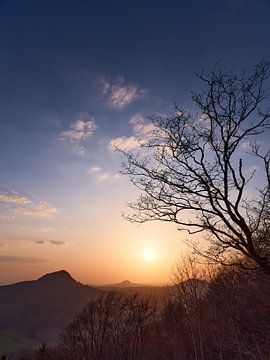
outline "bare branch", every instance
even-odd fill
[[[269,63],[261,61],[250,76],[245,73],[238,75],[232,72],[224,73],[215,69],[209,74],[202,72],[199,77],[207,87],[201,93],[193,94],[193,99],[201,111],[199,118],[175,106],[171,115],[167,117],[157,117],[151,118],[155,129],[151,138],[141,142],[138,153],[131,153],[120,150],[126,160],[123,164],[122,173],[129,175],[131,182],[143,192],[135,204],[129,204],[134,213],[126,216],[129,221],[141,223],[152,220],[157,220],[173,222],[190,234],[203,233],[210,235],[211,249],[221,261],[232,250],[247,256],[270,273],[269,240],[263,244],[261,233],[266,236],[265,229],[270,229],[269,211],[270,177],[270,151],[262,154],[258,145],[252,147],[252,158],[256,156],[256,162],[260,161],[263,165],[265,182],[259,190],[256,198],[248,196],[254,173],[248,175],[242,147],[243,143],[257,138],[269,129],[270,113],[261,108],[267,95],[263,88],[263,83],[268,75]]]

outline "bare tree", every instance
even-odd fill
[[[206,359],[204,347],[204,332],[203,328],[204,322],[204,317],[203,315],[206,311],[205,300],[208,291],[209,283],[215,276],[215,269],[211,266],[200,266],[197,262],[196,256],[188,255],[180,259],[175,265],[172,271],[171,278],[173,285],[170,289],[168,300],[165,309],[165,313],[168,318],[168,323],[173,336],[175,349],[178,353],[176,358],[186,358],[188,354],[193,353],[192,358],[196,360],[201,360]]]
[[[108,293],[107,295],[96,300],[90,301],[85,309],[79,314],[75,318],[71,324],[66,329],[63,334],[62,349],[66,355],[65,359],[70,360],[80,360],[85,359],[102,360],[113,359],[122,360],[128,360],[147,359],[148,340],[148,333],[155,319],[155,307],[149,300],[145,300],[135,296],[127,297],[123,297],[114,293]]]
[[[269,63],[260,62],[250,76],[246,73],[237,74],[232,72],[226,73],[215,69],[209,73],[202,72],[199,76],[205,87],[200,93],[195,93],[191,96],[201,113],[194,115],[176,106],[169,117],[161,116],[152,118],[154,129],[151,135],[139,142],[139,149],[136,153],[118,149],[127,158],[123,165],[122,172],[129,175],[132,183],[143,192],[135,203],[129,204],[134,213],[127,215],[128,220],[141,223],[151,220],[169,221],[178,224],[180,230],[186,230],[189,234],[204,233],[210,242],[208,250],[203,252],[204,256],[219,263],[228,264],[239,255],[247,257],[258,267],[270,275],[270,220],[269,213],[270,175],[270,150],[260,143],[260,137],[266,136],[269,125],[270,113],[263,109],[267,95],[263,88],[269,69]],[[251,169],[252,164],[260,167],[259,172],[260,180],[256,171]]]

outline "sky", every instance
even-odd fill
[[[70,1],[0,0],[0,284],[36,278],[48,272],[65,269],[81,282],[89,284],[101,284],[117,282],[127,279],[134,282],[161,284],[168,283],[172,265],[186,249],[187,235],[178,231],[175,225],[162,223],[130,224],[120,214],[128,211],[126,204],[136,199],[138,194],[128,179],[119,173],[122,159],[114,150],[116,144],[130,151],[136,148],[138,139],[146,135],[151,127],[149,117],[156,114],[169,113],[174,103],[191,111],[196,110],[191,100],[191,90],[200,90],[201,84],[195,74],[203,69],[211,70],[217,62],[225,69],[249,70],[262,59],[270,60],[269,38],[270,34],[270,2],[266,0],[196,0],[185,1],[161,0]]]

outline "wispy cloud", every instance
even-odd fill
[[[54,245],[65,245],[67,244],[66,241],[60,240],[47,240],[39,239],[35,241],[36,244],[41,245],[48,243]]]
[[[54,245],[64,245],[67,243],[65,241],[59,240],[49,240],[49,244],[50,243]]]
[[[15,218],[14,214],[26,215],[30,216],[41,217],[46,217],[59,211],[57,208],[51,204],[45,201],[36,202],[25,196],[14,192],[6,193],[0,192],[0,203],[8,204],[8,213],[5,213],[7,208],[1,209],[2,213],[0,215],[0,220],[5,221],[10,220]]]
[[[87,121],[85,121],[81,119],[75,121],[75,122],[71,124],[69,129],[62,132],[59,136],[59,140],[66,141],[72,141],[77,142],[91,138],[94,130],[95,130],[96,126],[94,119]]]
[[[12,233],[6,232],[1,232],[0,235],[0,241],[3,242],[34,242],[34,243],[38,242],[42,243],[46,241],[47,241],[47,239],[38,237],[33,235],[34,234],[29,234],[13,232]]]
[[[148,136],[152,134],[155,129],[155,127],[153,123],[151,122],[146,122],[143,116],[139,113],[136,114],[130,118],[129,122],[132,126],[133,131],[136,136],[139,137],[143,138]]]
[[[36,205],[28,207],[19,207],[15,209],[15,211],[17,214],[26,215],[24,216],[42,217],[46,217],[59,211],[58,210],[58,209],[49,203],[47,202],[41,202]]]
[[[123,77],[119,77],[111,82],[105,79],[101,79],[102,88],[102,92],[105,97],[107,105],[112,108],[120,110],[126,107],[133,102],[139,99],[146,98],[147,92],[146,90],[132,84],[127,83]]]
[[[0,245],[2,244],[3,245],[9,243],[18,243],[23,242],[32,243],[40,245],[45,244],[59,245],[63,245],[67,243],[66,241],[62,240],[52,239],[44,237],[40,237],[39,235],[36,235],[37,232],[34,233],[29,230],[31,232],[27,233],[20,233],[16,232],[8,233],[9,232],[0,233]]]
[[[4,255],[0,255],[0,262],[4,262],[21,263],[27,264],[44,263],[49,261],[45,259],[44,259],[29,257],[18,256]]]
[[[38,244],[43,244],[47,241],[41,239],[40,240],[36,240],[35,243]]]
[[[139,147],[139,143],[137,138],[134,136],[127,137],[124,136],[120,137],[114,138],[110,140],[109,147],[112,150],[116,150],[114,149],[118,148],[122,150],[127,151],[135,149]]]
[[[109,172],[104,172],[106,173],[102,173],[97,176],[97,180],[100,182],[104,181],[108,179],[109,179],[110,175]]]
[[[75,153],[79,155],[84,155],[86,151],[85,150],[85,146],[82,145],[82,142],[89,140],[92,136],[97,126],[94,118],[88,116],[88,120],[85,120],[86,115],[81,113],[79,119],[73,122],[68,129],[61,132],[58,137],[58,140],[70,144],[70,150]]]
[[[98,182],[102,182],[111,179],[119,179],[121,176],[118,174],[113,174],[107,171],[105,171],[99,166],[93,166],[89,168],[88,172],[93,175],[95,176],[95,177]]]
[[[0,193],[0,202],[3,202],[13,204],[29,204],[33,202],[28,198],[22,195],[14,193]]]
[[[0,221],[5,221],[3,222],[13,220],[15,219],[15,215],[9,214],[0,214]]]
[[[86,149],[83,145],[77,144],[73,144],[75,143],[71,144],[70,148],[69,148],[71,152],[77,155],[78,155],[82,156],[86,154]]]
[[[91,166],[89,169],[89,173],[92,174],[99,172],[103,169],[102,168],[98,166]]]
[[[127,151],[139,148],[140,142],[145,140],[152,134],[155,129],[154,125],[150,122],[146,122],[143,117],[139,112],[130,118],[129,123],[131,125],[133,134],[129,137],[125,136],[114,138],[110,140],[108,146],[110,150],[114,150],[118,148],[124,151]]]

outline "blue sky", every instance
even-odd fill
[[[269,36],[270,32],[270,4],[267,0],[175,1],[42,1],[2,1],[0,3],[0,169],[0,219],[1,223],[0,242],[0,283],[34,277],[64,267],[86,282],[108,282],[132,276],[134,281],[166,281],[173,255],[181,251],[181,237],[173,226],[147,224],[143,229],[127,223],[120,217],[126,202],[135,198],[136,193],[127,180],[119,176],[121,158],[111,150],[118,142],[131,150],[136,140],[148,132],[149,116],[162,112],[168,112],[174,103],[192,110],[193,106],[190,97],[191,90],[200,90],[201,84],[194,74],[205,68],[209,70],[218,62],[224,69],[249,70],[263,58],[270,60]],[[167,257],[139,273],[134,272],[139,260],[128,256],[151,246]],[[125,262],[113,273],[105,267],[115,266],[124,256],[134,265],[127,267]]]

